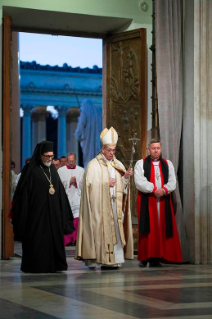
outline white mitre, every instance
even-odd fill
[[[107,146],[111,147],[112,145],[112,147],[116,146],[118,139],[118,135],[116,131],[112,126],[109,130],[106,128],[101,132],[100,137],[102,145],[102,146],[107,147]]]

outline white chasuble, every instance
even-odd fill
[[[77,243],[75,254],[75,258],[81,260],[85,260],[86,264],[90,262],[105,265],[113,265],[119,263],[123,263],[125,259],[133,259],[133,244],[132,225],[130,207],[130,201],[129,194],[127,200],[123,220],[123,199],[126,183],[124,176],[125,170],[124,165],[115,158],[110,166],[101,152],[87,166],[84,176],[82,187]],[[109,178],[116,178],[116,187],[109,187]]]

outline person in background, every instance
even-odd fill
[[[58,171],[59,167],[60,169],[60,159],[58,158],[54,158],[52,162],[52,163]]]
[[[30,163],[31,159],[31,157],[29,157],[25,159],[25,165]],[[16,185],[17,185],[21,175],[21,173],[19,173],[16,178]]]
[[[11,161],[11,167],[10,182],[10,200],[12,200],[17,184],[17,180],[18,176],[15,172],[15,162],[13,161]]]
[[[11,161],[11,170],[14,171],[15,169],[15,162],[13,161]]]
[[[14,195],[17,184],[16,183],[16,175],[13,170],[11,170],[10,183],[10,201],[12,201],[13,195]]]
[[[67,162],[66,166],[59,168],[58,173],[60,177],[68,197],[74,218],[74,223],[75,231],[70,235],[68,235],[64,236],[64,242],[65,246],[69,244],[72,246],[76,246],[77,233],[79,217],[79,213],[81,196],[81,189],[84,172],[84,169],[76,164],[76,155],[73,153],[68,153],[67,156]]]
[[[67,164],[67,160],[66,156],[61,156],[60,159],[60,167],[62,167],[66,165]]]
[[[25,164],[29,164],[31,160],[31,157],[29,157],[25,159]]]

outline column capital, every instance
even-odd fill
[[[35,108],[34,110],[33,108],[32,116],[32,120],[35,122],[41,121],[45,121],[46,120],[46,116],[47,114],[46,109],[39,108]]]
[[[33,105],[23,104],[21,106],[24,112],[24,116],[29,116],[30,115],[32,110],[34,106]]]
[[[72,121],[77,121],[77,119],[80,115],[80,109],[77,107],[70,107],[72,108],[68,108],[67,111],[67,119],[69,122]]]

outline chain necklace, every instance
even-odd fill
[[[49,192],[52,196],[53,194],[54,196],[55,190],[52,183],[51,178],[50,166],[49,169],[50,178],[48,178],[48,177],[43,169],[41,165],[40,166],[40,167],[47,179],[50,184],[49,186],[50,188],[49,187]]]

